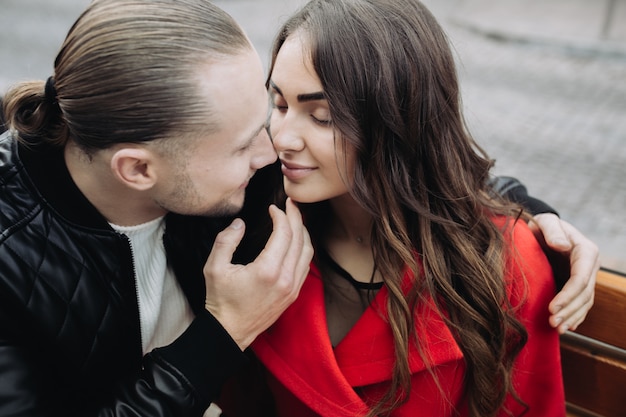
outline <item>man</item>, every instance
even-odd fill
[[[246,360],[242,352],[297,296],[313,252],[297,208],[289,202],[285,212],[271,206],[273,233],[257,260],[244,266],[230,263],[245,228],[239,218],[217,236],[209,260],[212,227],[205,217],[234,215],[242,208],[246,186],[256,171],[277,159],[265,129],[268,105],[260,59],[239,27],[222,11],[203,0],[143,0],[139,1],[99,0],[93,2],[69,32],[55,63],[55,75],[46,83],[22,83],[4,97],[6,114],[12,132],[1,136],[0,240],[0,415],[128,415],[165,416],[202,415],[226,378]]]
[[[272,206],[269,210],[274,230],[261,252],[251,263],[234,264],[234,253],[246,230],[253,232],[257,225],[237,219],[226,225],[243,205],[247,186],[256,171],[277,159],[265,130],[268,107],[261,63],[245,34],[229,16],[205,0],[95,0],[72,27],[55,61],[54,74],[47,82],[21,83],[4,96],[4,109],[9,129],[0,141],[0,415],[65,416],[92,415],[201,416],[224,382],[246,361],[243,351],[296,298],[313,252],[297,208],[289,201],[284,212]]]

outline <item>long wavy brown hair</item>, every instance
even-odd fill
[[[509,250],[503,228],[493,224],[493,216],[504,215],[514,220],[520,216],[520,208],[495,198],[486,185],[493,162],[469,135],[463,118],[454,58],[446,35],[431,13],[417,0],[313,0],[284,24],[273,46],[272,66],[283,43],[295,30],[305,36],[315,70],[321,81],[330,109],[339,146],[357,150],[352,195],[374,218],[371,237],[374,260],[389,291],[387,309],[397,357],[390,386],[386,395],[373,403],[370,415],[386,415],[405,402],[410,391],[409,346],[417,341],[416,307],[427,298],[434,300],[464,355],[466,366],[464,394],[471,416],[479,417],[492,416],[502,408],[507,394],[519,400],[512,386],[512,365],[528,336],[508,302],[504,272]],[[302,207],[315,243],[321,243],[328,206],[324,202]],[[408,292],[402,288],[403,271],[408,266],[415,277]],[[427,354],[419,350],[426,361]]]

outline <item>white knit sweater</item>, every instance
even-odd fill
[[[175,277],[172,268],[168,265],[163,242],[163,235],[165,227],[164,217],[161,217],[146,223],[134,226],[121,226],[110,224],[115,230],[125,235],[130,239],[133,255],[140,316],[142,345],[144,354],[155,348],[167,345],[179,336],[189,325],[194,317],[188,302]]]

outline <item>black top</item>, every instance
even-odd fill
[[[320,261],[327,265],[331,270],[350,283],[355,289],[360,290],[377,290],[381,289],[384,284],[383,282],[370,282],[373,277],[376,269],[375,267],[373,271],[369,282],[362,282],[355,279],[344,269],[328,254],[326,250],[323,248],[317,251],[317,255]]]

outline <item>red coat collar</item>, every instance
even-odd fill
[[[371,385],[390,380],[395,356],[391,331],[385,319],[385,309],[388,293],[385,286],[380,290],[371,305],[335,349],[331,345],[326,325],[323,286],[318,268],[312,263],[310,273],[297,300],[268,331],[257,338],[253,348],[258,357],[276,378],[312,409],[323,415],[352,416],[361,414],[367,407],[352,387]],[[462,355],[449,330],[439,316],[432,308],[432,303],[426,303],[418,312],[419,321],[429,328],[428,332],[418,332],[433,366],[461,359]],[[410,366],[412,374],[426,371],[426,365],[413,347]]]

